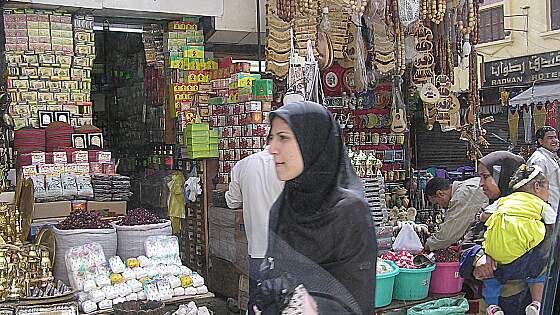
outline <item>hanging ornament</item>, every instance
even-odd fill
[[[465,37],[465,41],[463,42],[462,49],[462,54],[465,58],[469,56],[471,52],[472,48],[472,47],[469,41],[468,37],[469,36]]]

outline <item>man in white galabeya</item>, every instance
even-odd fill
[[[557,154],[560,146],[556,129],[550,126],[545,126],[536,131],[536,135],[538,148],[531,156],[528,160],[528,165],[539,165],[549,182],[549,195],[548,202],[552,207],[556,215],[560,204],[560,159]],[[547,224],[553,224],[557,221],[553,222],[544,222]]]
[[[253,314],[254,297],[259,276],[260,265],[266,254],[268,241],[269,214],[271,207],[283,190],[284,183],[277,178],[275,167],[275,162],[267,147],[262,151],[249,156],[236,163],[231,172],[229,188],[225,196],[229,208],[235,209],[243,207],[244,224],[248,242],[249,266],[249,301],[248,310],[249,314]]]

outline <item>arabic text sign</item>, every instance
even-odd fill
[[[484,86],[499,86],[513,84],[524,84],[531,83],[537,80],[556,80],[560,79],[560,50],[554,52],[544,53],[497,61],[486,62],[484,66],[485,78]]]

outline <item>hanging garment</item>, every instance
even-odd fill
[[[522,109],[525,139],[525,143],[532,143],[532,114],[531,105],[523,105],[523,111]]]
[[[533,111],[533,119],[534,123],[535,131],[541,128],[545,125],[547,117],[547,110],[545,105],[541,103],[535,105]]]
[[[508,111],[508,121],[510,140],[514,147],[517,145],[518,135],[519,113],[518,109],[516,108],[510,108]]]
[[[185,219],[185,194],[184,189],[185,179],[182,173],[178,171],[172,174],[171,179],[167,184],[169,190],[169,194],[167,203],[168,209],[168,214],[171,220],[172,224],[173,232],[176,233],[180,232],[180,226],[181,219]]]
[[[558,102],[559,101],[555,100],[554,101],[549,103],[548,105],[547,112],[547,116],[546,125],[551,126],[556,129],[558,130]]]

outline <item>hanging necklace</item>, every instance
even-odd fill
[[[469,34],[472,32],[476,29],[476,18],[475,16],[473,0],[467,0],[465,4],[466,4],[467,10],[467,21],[466,26],[463,20],[458,21],[458,28],[460,32],[464,35]]]
[[[447,0],[431,0],[431,4],[426,4],[428,10],[429,8],[428,16],[431,21],[438,25],[443,21],[446,11],[447,6],[446,1]]]
[[[406,67],[405,52],[405,48],[404,33],[399,16],[398,0],[393,0],[392,13],[392,20],[394,25],[395,31],[395,46],[396,64],[396,68],[395,70],[396,74],[402,76],[404,73]]]

